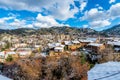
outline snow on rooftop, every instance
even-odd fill
[[[96,38],[87,38],[86,40],[96,41],[98,39]]]
[[[94,42],[91,40],[78,40],[81,42]]]
[[[30,54],[30,52],[28,51],[19,51],[18,54],[24,56]]]
[[[0,75],[0,80],[13,80],[2,75]]]
[[[108,41],[107,44],[120,46],[120,42],[116,41],[118,42],[114,41]]]
[[[4,52],[0,52],[0,56],[5,56],[5,53]]]
[[[120,46],[120,42],[114,42],[114,45]]]
[[[98,39],[96,38],[87,38],[85,39],[81,39],[78,41],[83,42],[94,42]]]
[[[81,43],[79,41],[76,40],[74,41],[71,42],[75,44]]]
[[[97,64],[89,71],[88,72],[88,80],[120,80],[120,62],[114,62],[110,61],[112,62],[101,63],[103,64]]]
[[[66,45],[61,45],[59,46],[64,48],[65,46]]]
[[[64,46],[60,43],[49,43],[48,46],[49,48],[53,48],[59,46]]]
[[[55,46],[55,44],[53,43],[49,43],[48,46],[50,48],[54,48]]]
[[[55,47],[55,50],[63,50],[65,48],[61,47]]]
[[[10,50],[14,51],[16,48],[10,48]]]
[[[93,46],[97,46],[98,47],[104,45],[102,44],[94,43],[90,43],[87,45]]]
[[[71,41],[64,41],[65,45],[71,45],[72,44]]]
[[[12,51],[10,52],[6,52],[6,54],[13,55],[11,54],[15,54],[17,53]]]
[[[41,45],[35,45],[36,49],[37,48],[41,47]]]
[[[31,51],[31,48],[18,48],[17,51]]]

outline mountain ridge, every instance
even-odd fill
[[[79,36],[79,34],[94,35],[98,35],[98,33],[103,36],[107,36],[120,35],[120,24],[119,24],[117,25],[116,25],[108,29],[101,31],[97,31],[93,29],[87,28],[79,28],[73,27],[63,26],[61,27],[53,26],[49,28],[42,28],[38,29],[30,28],[21,28],[9,30],[0,29],[0,34],[5,33],[13,35],[12,34],[20,35],[24,35],[39,34],[68,34],[73,35],[78,34]]]
[[[108,29],[101,31],[101,33],[106,35],[107,36],[113,36],[117,35],[115,36],[120,35],[120,24],[119,24],[117,25],[116,25]]]

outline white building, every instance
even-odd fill
[[[54,50],[56,52],[63,52],[64,51],[64,47],[55,47]]]
[[[30,56],[32,52],[32,49],[30,48],[19,48],[18,47],[17,52],[21,58],[22,57]]]
[[[116,52],[120,51],[120,42],[119,41],[115,42],[117,41],[108,41],[107,44],[113,46],[113,47]]]

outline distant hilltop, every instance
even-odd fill
[[[45,34],[45,35],[48,34],[53,34],[53,35],[57,34],[55,35],[59,34],[74,35],[83,35],[81,34],[88,35],[99,35],[97,34],[104,36],[115,36],[115,35],[119,36],[120,34],[120,24],[118,25],[116,25],[108,29],[101,31],[96,31],[92,29],[88,28],[83,28],[69,27],[65,26],[61,27],[55,26],[48,28],[32,29],[34,28],[21,28],[10,30],[6,30],[0,29],[0,34],[6,33],[9,34],[24,35],[40,34],[42,35]]]
[[[108,36],[120,36],[120,24],[119,24],[117,25],[116,25],[106,30],[101,31],[101,33],[106,34]]]
[[[69,27],[65,26],[61,27],[54,26],[50,28],[42,28],[38,29],[26,28],[21,28],[10,30],[2,30],[1,28],[0,32],[1,34],[4,33],[10,34],[23,35],[38,34],[43,34],[41,35],[46,34],[44,35],[48,34],[52,34],[54,35],[57,34],[55,35],[59,34],[74,35],[85,34],[83,33],[88,34],[95,34],[98,32],[94,30],[89,28],[81,28]]]

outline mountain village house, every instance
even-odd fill
[[[104,44],[94,43],[89,43],[86,48],[88,50],[94,53],[98,53],[105,49],[105,45]]]
[[[102,53],[101,55],[100,53],[105,49],[105,45],[104,44],[94,43],[89,43],[86,48],[85,48],[89,55],[89,56],[93,62],[93,60],[99,60],[97,59],[101,58]]]

